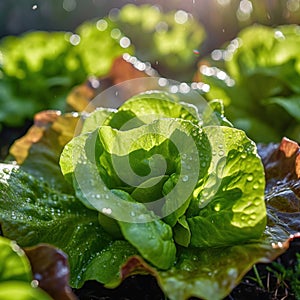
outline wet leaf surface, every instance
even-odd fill
[[[44,111],[37,114],[34,119],[34,124],[23,137],[22,137],[14,142],[9,151],[10,155],[7,160],[11,161],[15,161],[20,165],[22,170],[36,177],[47,181],[51,187],[66,192],[71,192],[72,190],[71,186],[64,180],[58,163],[61,152],[66,143],[73,138],[76,126],[79,119],[78,114],[73,114],[71,113],[63,115],[58,111]]]
[[[166,272],[156,271],[137,256],[130,258],[121,269],[121,280],[126,279],[117,290],[111,291],[111,298],[108,291],[101,287],[98,292],[101,294],[92,299],[103,299],[102,295],[107,295],[105,299],[121,299],[122,290],[136,274],[151,274],[156,277],[163,290],[169,294],[171,299],[177,299],[178,292],[185,298],[195,295],[199,297],[208,297],[216,296],[220,298],[226,296],[234,286],[240,282],[244,276],[255,263],[272,261],[281,254],[290,252],[290,245],[297,244],[299,239],[297,235],[289,238],[290,234],[295,234],[300,231],[299,201],[300,189],[299,144],[284,138],[281,144],[258,145],[258,149],[263,161],[266,177],[266,199],[268,218],[268,224],[265,232],[268,243],[230,246],[230,249],[216,249],[212,251],[197,249],[179,251],[176,264],[174,268]],[[49,194],[44,192],[48,190],[47,183],[51,188],[55,187],[59,191],[66,191],[70,188],[61,175],[58,165],[58,160],[63,147],[72,138],[79,118],[78,114],[71,114],[61,115],[54,111],[46,111],[36,116],[34,125],[25,136],[16,142],[11,149],[10,153],[21,165],[22,170],[34,176],[36,179],[22,175],[18,180],[17,176],[12,186],[19,187],[20,192],[2,190],[3,198],[20,199],[15,202],[11,201],[12,209],[9,216],[7,208],[7,214],[1,224],[4,235],[23,241],[25,246],[33,237],[36,243],[39,239],[40,229],[29,229],[29,235],[23,235],[29,227],[19,219],[20,223],[14,220],[15,216],[11,212],[18,211],[19,201],[29,191],[32,202],[40,202],[39,198],[43,198],[45,193],[47,199],[43,203],[43,208],[57,210],[58,201],[54,199],[54,191],[49,189]],[[88,269],[80,270],[81,276],[79,281],[73,277],[73,282],[80,286],[86,281],[82,289],[76,290],[81,299],[86,299],[83,292],[98,285],[89,280],[100,278],[107,283],[115,276],[114,271],[104,275],[100,271],[94,279],[92,273],[102,264],[110,265],[110,256],[104,255],[97,256],[96,249],[92,249],[93,259],[80,265]],[[73,268],[79,252],[72,249],[78,244],[66,244],[59,242],[55,242],[55,236],[51,236],[45,231],[42,235],[47,238],[42,242],[51,242],[66,249],[70,257]],[[37,194],[32,194],[29,190],[21,192],[24,182],[32,187],[41,179],[45,180],[47,184],[40,187]],[[120,258],[114,266],[116,270],[134,251],[129,247],[125,256]],[[38,207],[30,207],[26,219],[33,215],[39,220]],[[162,294],[161,290],[157,288],[144,294],[154,298]],[[120,247],[125,249],[128,245],[122,244],[108,246],[111,251],[119,251]],[[62,200],[63,207],[72,211],[73,207],[73,200],[68,204]],[[213,286],[214,280],[222,283],[225,277],[227,283],[217,288]],[[143,287],[145,277],[134,277]],[[222,270],[214,277],[209,273],[214,270]],[[64,219],[58,213],[54,217],[60,222]],[[292,264],[293,259],[290,254],[287,259],[287,263]],[[185,280],[182,281],[182,276],[189,278],[188,289]],[[194,260],[194,256],[206,258],[202,261]],[[96,215],[91,214],[91,220],[96,221]],[[114,278],[111,286],[116,286],[117,282]],[[85,235],[84,230],[80,234],[80,239]],[[75,219],[79,220],[79,216],[74,212]],[[198,293],[199,284],[203,286]],[[176,281],[176,288],[172,285]],[[50,229],[46,226],[43,230]],[[270,242],[274,242],[273,248]]]
[[[266,180],[266,186],[265,197],[268,215],[268,227],[269,225],[271,235],[276,239],[280,236],[285,236],[288,238],[290,234],[294,234],[300,231],[300,148],[297,143],[286,138],[283,138],[280,144],[258,145],[258,150],[264,164]]]

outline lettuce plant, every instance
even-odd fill
[[[300,31],[298,25],[285,25],[274,28],[260,25],[255,25],[244,29],[223,49],[214,50],[211,55],[211,67],[204,65],[200,67],[201,78],[210,85],[211,89],[207,95],[208,99],[221,98],[227,107],[227,116],[233,122],[235,126],[246,131],[249,136],[257,142],[279,142],[284,135],[299,142],[300,138],[299,133],[300,110],[299,91],[299,76],[300,68],[299,59]]]
[[[14,242],[7,239],[3,237],[0,237],[0,283],[0,298],[4,300],[9,299],[40,300],[51,300],[51,297],[39,288],[33,284],[33,281],[30,263],[23,250]]]
[[[125,53],[132,53],[134,48],[129,44],[124,46],[120,44],[123,34],[109,18],[86,22],[76,29],[74,33],[61,31],[57,32],[47,32],[39,31],[27,32],[20,36],[10,36],[3,38],[0,42],[0,123],[13,127],[23,125],[25,121],[32,118],[35,113],[47,109],[65,109],[65,100],[71,88],[85,81],[90,76],[103,76],[107,74],[115,58]],[[112,32],[118,32],[114,36]]]
[[[86,119],[80,135],[74,138],[65,147],[60,160],[62,171],[66,178],[73,184],[76,195],[87,207],[99,211],[99,221],[105,230],[114,237],[127,240],[145,260],[161,270],[168,270],[175,264],[179,249],[222,247],[252,241],[259,239],[266,225],[266,212],[263,198],[264,188],[263,168],[260,159],[257,155],[254,143],[248,139],[244,133],[231,127],[204,124],[203,113],[191,104],[171,100],[167,94],[153,92],[135,96],[114,111],[103,109],[97,110]],[[94,123],[92,127],[90,120]]]
[[[161,75],[179,80],[191,80],[198,51],[202,46],[206,34],[204,28],[191,14],[181,10],[176,11],[162,12],[158,6],[128,4],[123,6],[119,13],[113,20],[132,41],[136,49],[136,56],[143,61],[149,61],[157,69]]]
[[[265,179],[263,167],[255,145],[242,131],[231,127],[224,117],[221,102],[212,102],[204,107],[181,101],[181,97],[159,92],[149,92],[135,96],[116,109],[100,108],[89,114],[82,114],[82,119],[76,128],[77,115],[56,116],[53,125],[40,127],[36,125],[29,134],[36,137],[24,138],[25,148],[21,141],[12,151],[17,157],[22,151],[21,165],[2,164],[0,183],[0,222],[3,235],[16,241],[22,246],[31,246],[42,242],[54,245],[68,254],[70,266],[70,286],[80,288],[87,280],[96,280],[111,288],[117,286],[121,280],[132,274],[147,273],[155,276],[164,293],[171,299],[187,299],[192,296],[208,299],[223,299],[257,261],[268,262],[284,251],[284,247],[272,247],[271,240],[277,244],[289,235],[272,237],[266,229],[266,208],[264,200]],[[28,149],[28,140],[36,141]]]

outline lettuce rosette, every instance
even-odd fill
[[[257,241],[261,237],[266,225],[266,210],[264,200],[264,171],[254,143],[240,130],[233,128],[223,115],[223,108],[221,102],[212,102],[203,107],[180,101],[174,96],[167,93],[152,91],[132,97],[117,109],[98,108],[83,118],[81,133],[73,138],[65,147],[60,158],[60,166],[65,177],[73,186],[77,197],[87,208],[98,211],[98,222],[114,240],[126,240],[137,252],[139,256],[163,274],[179,267],[178,274],[188,272],[183,265],[191,265],[192,270],[197,269],[197,260],[193,261],[191,253],[208,249],[216,252],[233,245],[250,244]],[[183,298],[193,295],[205,295],[202,288],[196,288],[199,283],[196,278],[191,290],[185,289],[181,292]],[[174,299],[182,299],[172,296],[172,288],[162,274],[162,288]],[[229,288],[226,283],[221,293],[225,295]],[[216,292],[212,285],[208,290]],[[173,280],[180,282],[180,277]]]
[[[212,52],[209,67],[202,63],[199,70],[200,79],[211,86],[206,96],[209,99],[219,98],[223,99],[226,106],[226,114],[237,128],[243,129],[254,141],[262,143],[279,142],[284,136],[299,142],[300,138],[299,133],[300,111],[299,84],[300,64],[299,57],[300,35],[299,26],[295,24],[270,27],[256,24],[240,31],[237,37],[225,46]]]
[[[132,97],[117,108],[100,107],[91,112],[64,114],[45,112],[39,116],[39,122],[32,127],[27,134],[13,145],[10,150],[11,155],[5,163],[0,164],[0,216],[1,234],[8,239],[14,240],[22,247],[31,247],[41,243],[52,245],[67,254],[70,271],[69,285],[75,289],[80,289],[92,279],[112,289],[129,276],[137,274],[154,276],[168,299],[181,300],[194,296],[203,299],[221,299],[227,296],[254,264],[261,262],[269,262],[285,251],[284,242],[292,231],[282,231],[281,223],[270,221],[266,224],[266,206],[264,198],[265,176],[262,163],[255,145],[243,131],[234,128],[224,115],[222,103],[218,101],[205,102],[198,93],[174,93],[150,91]]]

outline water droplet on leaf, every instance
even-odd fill
[[[183,182],[187,182],[189,178],[188,175],[184,175],[182,179]]]

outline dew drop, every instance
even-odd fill
[[[81,40],[80,36],[76,34],[72,34],[69,40],[72,45],[75,46],[79,45],[79,44]]]
[[[253,175],[248,175],[247,180],[247,181],[251,182],[253,179]]]
[[[222,159],[221,157],[216,167],[216,172],[218,177],[221,178],[223,177],[225,171],[226,163],[226,157],[223,157]]]
[[[204,190],[202,193],[203,198],[204,197],[207,197],[209,195],[208,191]],[[204,202],[204,200],[201,200],[201,202]]]
[[[118,28],[114,28],[113,30],[112,28],[111,34],[110,34],[113,39],[118,39],[120,38],[122,34],[120,30]]]
[[[234,268],[229,268],[227,271],[228,276],[232,277],[236,277],[237,275],[237,270]]]
[[[97,21],[96,25],[98,30],[100,31],[104,31],[108,28],[108,24],[106,20],[102,19],[101,19]]]
[[[26,201],[27,203],[31,203],[31,198],[27,198]]]
[[[253,188],[255,190],[257,190],[259,188],[259,184],[258,183],[254,183]]]
[[[218,153],[219,156],[223,156],[224,155],[224,151],[222,150],[221,149]]]
[[[183,24],[187,22],[188,20],[188,13],[182,10],[179,10],[175,13],[174,18],[175,22],[179,24]]]
[[[217,203],[214,208],[215,211],[218,212],[220,211],[221,207],[220,203]]]
[[[259,198],[255,198],[253,202],[255,206],[259,206],[261,203],[261,199]]]
[[[7,168],[3,168],[3,172],[6,174],[9,174],[10,172],[11,171]]]
[[[131,42],[129,38],[127,37],[123,37],[121,38],[119,43],[122,48],[128,48],[131,44]]]
[[[281,242],[277,242],[279,243],[277,244],[279,248],[283,248],[283,244]]]
[[[113,211],[109,208],[103,208],[102,211],[104,214],[111,214],[112,212]]]
[[[183,262],[180,267],[182,270],[189,271],[193,271],[195,267],[193,265],[191,262]]]
[[[183,182],[187,182],[189,178],[188,175],[184,175],[182,179]]]
[[[37,288],[39,285],[39,281],[35,279],[31,281],[31,285],[33,288]]]
[[[13,251],[17,253],[17,254],[21,256],[21,254],[22,256],[24,252],[23,251],[17,244],[15,241],[11,241],[11,246]]]

